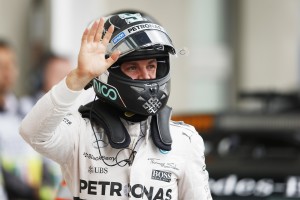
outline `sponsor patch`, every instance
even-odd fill
[[[103,174],[107,174],[108,172],[108,168],[106,167],[96,167],[90,166],[88,169],[88,173],[92,174],[96,173]]]
[[[152,174],[151,177],[152,179],[166,182],[170,182],[171,180],[172,174],[173,173],[164,171],[158,170],[152,170]]]
[[[125,33],[123,32],[121,32],[113,38],[112,41],[114,45],[116,44],[125,37]]]
[[[80,179],[79,186],[79,192],[84,196],[88,195],[92,198],[103,199],[107,199],[104,197],[115,197],[112,199],[125,199],[121,196],[131,197],[132,199],[157,200],[172,200],[172,188],[164,187],[159,187],[139,184],[132,184],[134,185],[127,184],[123,184],[119,182],[111,182],[100,180],[86,180]]]

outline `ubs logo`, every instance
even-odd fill
[[[90,174],[94,173],[107,174],[108,172],[108,168],[106,167],[94,167],[90,166],[88,170],[88,171]]]
[[[166,182],[170,182],[171,180],[172,173],[171,172],[167,172],[158,170],[152,170],[152,173],[151,177],[152,179]]]

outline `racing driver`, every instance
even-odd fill
[[[130,199],[165,200],[212,200],[208,182],[209,178],[205,163],[203,140],[193,127],[182,122],[175,122],[170,120],[172,110],[167,104],[170,92],[170,65],[169,56],[176,53],[171,40],[165,29],[160,25],[138,13],[120,13],[97,20],[83,32],[77,67],[40,99],[24,119],[20,127],[20,134],[35,150],[60,164],[64,178],[75,200],[126,200]],[[93,87],[95,94],[94,100],[76,110],[71,109],[82,92],[89,87]]]

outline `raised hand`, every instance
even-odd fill
[[[95,21],[90,29],[87,28],[84,32],[82,38],[80,51],[78,57],[78,64],[77,68],[70,73],[67,77],[67,85],[70,89],[75,90],[80,90],[84,88],[92,79],[100,75],[106,71],[118,58],[120,53],[117,51],[113,52],[109,58],[105,58],[105,54],[107,45],[112,35],[114,29],[113,25],[109,27],[102,40],[102,35],[104,23],[104,19],[102,17],[99,21]]]

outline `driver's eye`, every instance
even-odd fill
[[[137,67],[135,66],[129,66],[124,70],[129,71],[133,71],[137,70]]]

